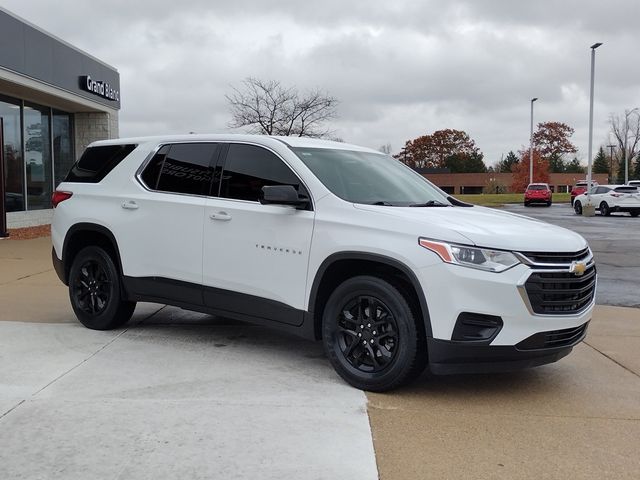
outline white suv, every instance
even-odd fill
[[[69,286],[71,305],[82,324],[93,329],[114,329],[128,322],[137,301],[151,301],[277,327],[310,339],[322,340],[329,360],[346,381],[359,388],[375,391],[393,389],[419,374],[428,365],[435,374],[512,370],[553,362],[565,356],[584,338],[594,305],[597,272],[586,240],[576,233],[529,218],[466,204],[452,198],[403,164],[376,151],[342,143],[292,137],[217,135],[191,135],[104,141],[92,143],[54,194],[55,212],[52,227],[53,261],[60,279]]]
[[[640,215],[640,193],[637,187],[632,185],[601,185],[592,187],[590,194],[584,193],[575,197],[574,204],[574,210],[576,214],[581,215],[583,207],[590,202],[603,216],[608,216],[616,212],[627,212],[633,217]]]

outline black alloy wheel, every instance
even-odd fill
[[[326,353],[337,373],[346,381],[357,388],[379,392],[394,389],[412,380],[424,370],[427,361],[426,342],[417,305],[410,295],[399,285],[378,277],[362,275],[350,278],[341,284],[332,292],[325,306],[323,316],[323,341]]]
[[[606,216],[610,216],[611,212],[611,210],[606,202],[602,201],[599,208],[601,215]]]
[[[580,201],[576,201],[574,204],[574,210],[577,215],[582,215],[582,206]]]
[[[126,323],[132,316],[136,303],[124,299],[121,290],[121,280],[119,272],[109,254],[99,247],[92,246],[82,249],[74,259],[69,274],[69,296],[73,310],[80,322],[89,329],[106,330],[120,327]]]
[[[396,354],[398,342],[398,330],[396,322],[388,307],[374,296],[358,296],[348,301],[342,308],[336,320],[338,325],[337,341],[342,354],[351,365],[362,372],[376,373],[382,371],[391,364]]]

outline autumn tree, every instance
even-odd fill
[[[511,187],[512,191],[520,193],[525,191],[527,186],[529,183],[529,172],[530,158],[529,149],[520,152],[520,160],[513,169],[513,179]],[[543,159],[539,152],[534,149],[533,154],[533,162],[534,168],[533,183],[549,183],[549,164],[548,160]]]
[[[280,82],[273,80],[266,81],[249,77],[244,80],[240,87],[232,87],[233,92],[225,96],[229,105],[232,117],[229,127],[234,128],[249,127],[253,133],[272,135],[323,137],[329,136],[332,132],[324,126],[325,122],[335,117],[338,100],[324,92],[316,89],[302,94],[294,87],[285,87]]]
[[[577,152],[577,148],[571,143],[570,138],[574,134],[574,129],[566,124],[561,122],[544,122],[538,124],[536,132],[533,135],[533,143],[534,149],[539,151],[542,157],[549,162],[551,172],[557,173],[561,173],[565,171],[564,155],[568,153],[573,153]]]
[[[465,156],[482,155],[476,145],[466,132],[453,129],[437,130],[433,134],[421,136],[413,140],[407,141],[404,147],[399,154],[393,156],[400,160],[413,168],[444,168],[446,159],[453,156],[461,157]]]
[[[619,161],[617,180],[620,184],[626,182],[628,175],[626,175],[627,169],[631,170],[633,158],[638,156],[640,145],[640,112],[638,108],[630,110],[625,110],[624,115],[617,115],[611,114],[609,120],[612,135],[617,146],[617,154]]]
[[[593,161],[592,166],[592,173],[603,174],[608,174],[610,167],[609,163],[608,158],[605,153],[604,149],[601,145]]]

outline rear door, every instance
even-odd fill
[[[305,294],[308,262],[314,222],[314,212],[311,205],[306,209],[277,205],[263,205],[259,203],[261,188],[266,185],[292,185],[302,194],[310,196],[301,180],[283,160],[273,152],[261,146],[235,143],[229,145],[217,195],[206,199],[205,210],[203,256],[203,276],[205,305],[221,310],[297,325],[302,324],[302,311],[306,309]]]
[[[213,166],[219,147],[216,143],[178,143],[161,147],[148,163],[135,182],[136,191],[127,193],[121,200],[121,219],[118,223],[117,237],[121,247],[123,269],[132,290],[159,298],[168,298],[188,303],[201,304],[203,223],[205,200],[212,180]]]

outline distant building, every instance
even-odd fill
[[[432,172],[419,172],[433,183],[448,193],[453,194],[509,193],[512,193],[511,186],[513,179],[513,173],[451,173],[433,170]],[[549,183],[553,192],[563,193],[570,192],[573,186],[577,181],[586,179],[586,174],[576,173],[551,173]],[[608,174],[593,174],[592,179],[600,184],[606,184],[608,180]]]

